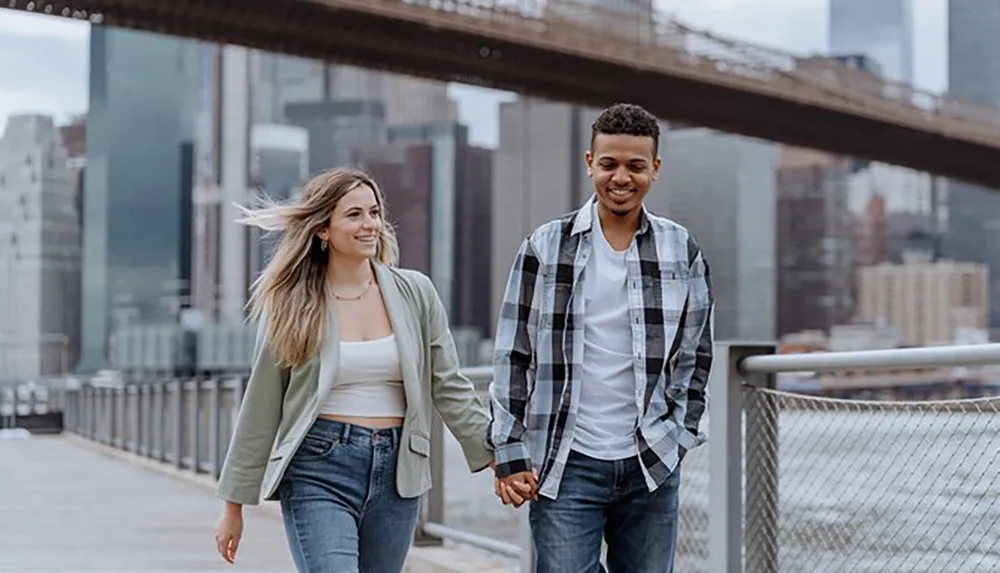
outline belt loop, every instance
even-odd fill
[[[351,424],[342,423],[342,427],[340,439],[340,443],[347,443],[349,440],[351,432],[351,428],[352,428]]]

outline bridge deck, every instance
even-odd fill
[[[149,571],[233,571],[214,551],[213,527],[220,506],[208,490],[192,483],[103,455],[58,437],[34,437],[27,439],[0,440],[0,571],[33,572],[100,571],[106,573]],[[282,572],[293,571],[280,520],[257,508],[247,508],[247,524],[237,561],[238,570]]]

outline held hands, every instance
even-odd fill
[[[495,493],[505,505],[512,505],[517,509],[529,499],[537,500],[538,484],[537,471],[531,470],[516,473],[503,477],[495,477]],[[490,464],[494,469],[496,465]]]

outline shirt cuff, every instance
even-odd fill
[[[514,442],[497,446],[495,450],[496,463],[495,472],[498,477],[505,477],[509,475],[531,470],[531,461],[527,446],[522,442]]]

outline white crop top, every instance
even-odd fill
[[[339,367],[329,393],[321,402],[319,414],[368,417],[405,417],[406,403],[399,357],[394,334],[377,340],[354,342],[341,342]],[[332,375],[327,352],[321,354],[320,375],[322,380]]]

